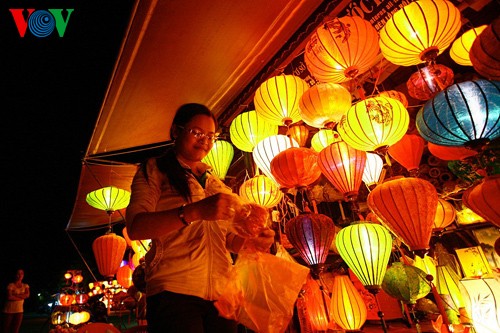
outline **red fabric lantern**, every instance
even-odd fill
[[[88,301],[89,297],[88,294],[84,293],[80,293],[80,294],[75,295],[75,299],[77,304],[84,304]]]
[[[70,306],[73,302],[75,300],[75,296],[76,295],[72,294],[61,293],[59,296],[59,301],[61,305],[66,306]]]
[[[485,219],[500,227],[500,207],[498,199],[500,198],[500,175],[495,175],[493,176],[487,177],[480,183],[468,189],[463,193],[462,200],[464,205]]]
[[[479,34],[473,43],[469,52],[469,57],[473,66],[474,70],[484,77],[489,80],[500,80],[500,61],[498,55],[498,51],[500,48],[500,18],[497,18]]]
[[[308,148],[296,148],[292,147],[281,152],[272,159],[270,166],[272,175],[281,186],[285,188],[295,188],[306,187],[318,179],[322,175],[318,165],[318,153]]]
[[[425,140],[418,135],[412,134],[405,134],[402,139],[397,142],[393,145],[389,147],[388,151],[389,155],[393,158],[410,172],[410,175],[414,176],[417,174],[424,148]]]
[[[358,191],[361,184],[366,161],[366,152],[354,149],[343,141],[339,141],[332,144],[321,151],[318,157],[318,161],[321,171],[337,190],[341,192],[347,201],[353,201],[357,199]]]
[[[434,220],[434,224],[433,231],[440,231],[450,225],[455,220],[456,216],[456,211],[453,205],[447,201],[443,199],[439,198],[436,213]]]
[[[125,265],[120,267],[117,271],[116,276],[117,281],[121,286],[125,288],[128,288],[133,285],[132,280],[132,274],[133,272],[129,265]]]
[[[125,239],[113,233],[109,233],[95,239],[92,245],[92,248],[100,274],[108,279],[112,279],[114,275],[120,266],[122,260],[127,246]]]
[[[306,145],[309,133],[309,129],[306,126],[302,125],[292,125],[287,131],[287,136],[291,137],[298,143],[300,147],[305,147]]]
[[[477,151],[463,147],[457,146],[445,146],[439,145],[429,142],[428,142],[427,146],[430,153],[435,156],[441,159],[446,161],[457,160],[462,160],[475,155],[478,153]]]
[[[433,64],[419,69],[418,71],[411,75],[407,83],[408,92],[410,96],[416,99],[425,101],[430,99],[438,93],[453,84],[454,76],[453,71],[449,68],[443,65],[437,64]]]
[[[415,251],[428,249],[438,202],[438,197],[435,187],[428,181],[418,178],[406,178],[400,177],[390,179],[374,188],[368,196],[367,203],[370,209],[375,212],[392,231],[401,238],[410,249]]]

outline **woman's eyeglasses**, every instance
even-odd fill
[[[209,142],[214,143],[216,142],[218,138],[218,134],[206,134],[198,130],[184,127],[183,126],[175,125],[179,128],[186,131],[192,135],[198,140],[201,140],[206,138]]]

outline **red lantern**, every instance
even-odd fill
[[[415,251],[428,249],[438,202],[438,197],[435,187],[428,181],[418,178],[406,178],[400,177],[387,180],[373,189],[368,196],[367,203],[370,209],[375,212],[392,231],[401,238],[410,249]]]
[[[450,225],[455,220],[456,216],[456,211],[453,205],[447,201],[443,199],[439,198],[435,217],[433,231],[440,231]]]
[[[117,281],[121,286],[125,288],[128,288],[133,285],[132,280],[132,274],[133,272],[129,265],[125,265],[118,268],[116,275]]]
[[[479,184],[468,189],[463,193],[462,200],[463,204],[485,219],[500,227],[500,207],[498,200],[500,197],[500,175],[495,175],[493,176],[487,177]]]
[[[92,245],[92,248],[100,274],[108,279],[112,279],[114,275],[120,266],[127,246],[125,239],[113,233],[109,233],[95,239]]]
[[[488,26],[484,30],[474,41],[469,52],[469,57],[473,66],[474,70],[484,77],[489,80],[500,80],[500,61],[498,57],[498,51],[500,48],[500,18],[497,18]]]
[[[418,135],[412,134],[405,134],[402,139],[397,142],[393,145],[389,147],[388,152],[390,156],[409,171],[411,176],[416,176],[422,155],[423,153],[425,141],[423,138]]]
[[[318,161],[321,171],[332,184],[338,190],[342,193],[347,201],[356,201],[359,188],[361,184],[364,169],[366,161],[366,152],[354,149],[343,141],[339,141],[332,144],[321,151],[318,157]]]
[[[437,64],[431,64],[431,65],[421,68],[416,72],[412,74],[407,82],[408,93],[412,97],[419,100],[428,100],[444,89],[453,84],[454,76],[453,71],[449,68],[443,65]]]
[[[80,304],[85,304],[88,300],[89,297],[88,294],[84,293],[80,293],[80,294],[75,295],[75,299],[76,303],[82,305]]]
[[[431,154],[441,159],[446,161],[457,160],[462,160],[475,155],[478,153],[477,151],[463,147],[457,146],[445,146],[439,145],[429,142],[428,142],[427,146]]]
[[[75,300],[75,296],[76,295],[72,294],[61,293],[59,296],[59,303],[64,306],[70,306],[73,302]]]
[[[285,188],[295,188],[306,187],[318,179],[322,175],[318,165],[318,153],[308,148],[296,148],[292,147],[281,152],[272,159],[270,166],[272,175],[281,186]]]

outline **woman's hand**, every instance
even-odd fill
[[[229,220],[233,218],[236,212],[240,210],[242,206],[241,199],[235,194],[219,193],[190,204],[185,207],[186,216],[188,221],[203,220]]]
[[[271,228],[266,228],[261,231],[257,237],[246,238],[242,248],[243,251],[256,252],[258,251],[263,252],[267,252],[271,246],[274,242],[275,233]]]

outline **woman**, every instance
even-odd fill
[[[30,292],[29,285],[22,282],[24,277],[24,271],[21,269],[17,269],[14,282],[8,284],[7,289],[7,299],[3,310],[4,314],[4,333],[18,333],[20,329],[23,318],[24,306],[24,300],[30,296]]]
[[[237,332],[237,324],[219,316],[214,304],[225,287],[232,262],[230,252],[237,253],[243,245],[266,252],[274,241],[274,232],[268,228],[257,237],[246,240],[228,232],[228,223],[241,207],[239,199],[227,186],[209,171],[209,167],[200,161],[208,154],[216,139],[217,121],[208,108],[202,105],[193,103],[181,106],[177,111],[169,131],[176,144],[162,157],[150,159],[139,169],[133,180],[131,199],[126,213],[128,234],[131,239],[153,239],[152,246],[146,256],[146,283],[148,332]]]

